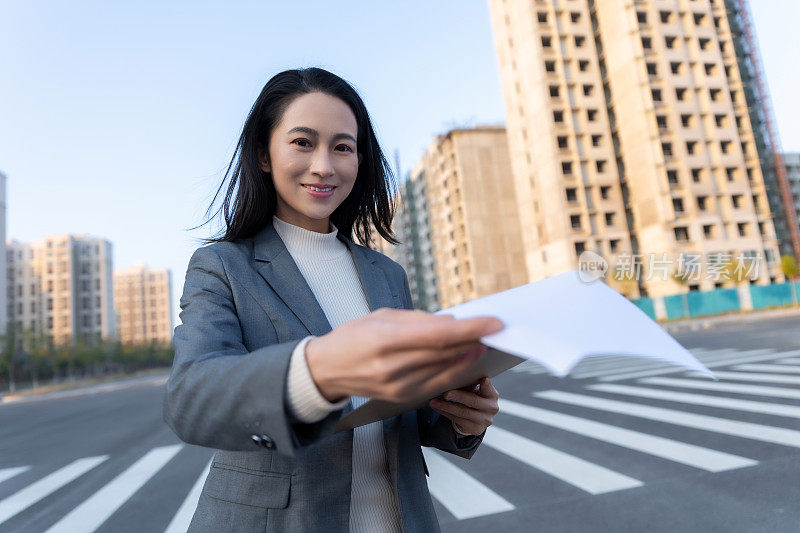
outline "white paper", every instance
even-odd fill
[[[528,359],[538,362],[557,376],[564,377],[584,357],[608,355],[642,357],[682,366],[717,379],[711,372],[652,319],[626,298],[600,281],[582,282],[575,270],[438,311],[433,314],[447,314],[459,319],[490,315],[499,318],[504,324],[503,330],[479,339],[490,349],[463,375],[458,377],[439,393],[474,383],[482,376],[492,377]],[[371,400],[340,419],[336,430],[346,430],[412,410],[425,405],[430,398],[417,398],[400,404],[377,400]]]
[[[434,314],[447,314],[459,319],[486,315],[497,316],[506,325],[502,331],[481,338],[481,342],[502,351],[537,361],[557,376],[564,377],[583,357],[605,355],[643,357],[670,363],[703,373],[715,379],[712,373],[658,324],[626,298],[600,281],[584,282],[579,279],[577,271],[573,270],[540,281],[534,282],[439,311]]]

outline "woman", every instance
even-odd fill
[[[250,111],[226,177],[231,177],[224,203],[225,233],[194,252],[189,262],[181,303],[181,324],[174,331],[175,358],[164,401],[164,419],[184,442],[217,449],[189,531],[436,531],[438,527],[425,477],[427,472],[420,446],[432,446],[469,459],[497,411],[498,394],[487,378],[471,391],[453,390],[416,411],[340,433],[333,431],[339,418],[371,397],[398,402],[426,393],[430,398],[484,352],[478,339],[503,327],[494,316],[465,319],[414,311],[407,278],[402,266],[370,248],[370,222],[387,241],[396,243],[390,230],[393,213],[388,186],[390,173],[362,100],[347,82],[325,70],[314,68],[281,72],[268,82]],[[353,232],[364,246],[352,242]]]

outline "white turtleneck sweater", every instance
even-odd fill
[[[327,234],[308,230],[273,217],[274,226],[319,303],[332,328],[369,313],[369,307],[352,257],[346,245],[337,239],[338,229],[331,223],[333,231]],[[396,493],[389,474],[381,421],[354,428],[352,462],[352,482],[349,526],[351,532],[381,531],[386,532],[402,532],[402,527]],[[288,374],[287,398],[291,416],[300,421],[310,423],[320,421],[333,411],[343,408],[351,400],[354,409],[362,405],[369,398],[354,396],[337,403],[328,402],[320,393],[311,377],[305,357],[305,345],[314,336],[307,336],[297,346],[292,354]]]

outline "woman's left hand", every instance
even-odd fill
[[[435,398],[428,403],[432,409],[451,420],[462,433],[474,435],[480,435],[492,424],[493,416],[499,412],[498,404],[499,396],[488,377],[484,377],[472,391],[468,391],[457,389],[449,390],[442,395],[446,400]]]

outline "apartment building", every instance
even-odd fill
[[[149,269],[145,264],[138,264],[130,268],[115,270],[114,275],[114,298],[119,328],[119,339],[123,344],[132,345],[148,344],[153,342],[165,345],[171,344],[173,328],[172,321],[172,298],[171,277],[169,269]]]
[[[20,333],[49,336],[56,345],[84,340],[90,343],[115,338],[117,330],[113,303],[112,280],[112,244],[108,240],[84,235],[57,235],[46,237],[38,243],[23,243],[13,240],[7,242],[7,305],[8,319]]]
[[[605,257],[612,267],[633,258],[641,262],[641,272],[652,272],[654,258],[669,259],[670,276],[640,274],[637,294],[659,296],[684,290],[671,278],[685,256],[718,259],[723,256],[763,259],[757,272],[759,284],[782,280],[776,236],[757,145],[723,0],[537,0],[529,2],[489,0],[507,114],[508,139],[522,225],[526,264],[531,281],[575,268],[579,254],[588,249]],[[726,285],[705,275],[689,288],[704,290]]]
[[[434,261],[438,308],[444,308],[524,284],[528,280],[521,243],[522,235],[515,197],[516,193],[511,172],[505,128],[500,126],[483,126],[469,129],[455,129],[435,138],[412,174],[412,181],[423,180],[432,253]]]

